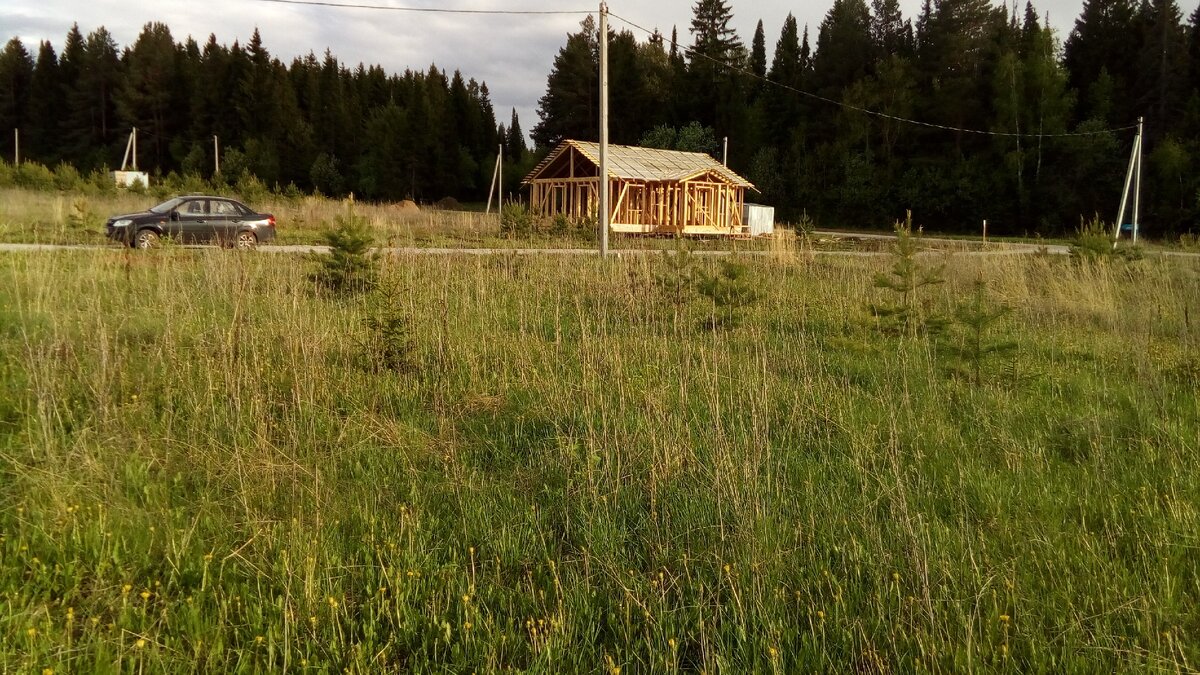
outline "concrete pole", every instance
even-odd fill
[[[1113,245],[1115,249],[1119,238],[1122,224],[1128,200],[1128,195],[1135,168],[1135,164],[1137,160],[1141,139],[1139,126],[1139,134],[1135,139],[1130,158],[1121,198],[1117,220],[1114,226],[1114,241]]]
[[[1134,185],[1134,189],[1132,213],[1132,240],[1135,244],[1138,238],[1139,222],[1140,185],[1142,164],[1143,136],[1143,130],[1144,118],[1139,116],[1138,123],[1138,131],[1136,149],[1136,171]]]
[[[607,158],[608,150],[608,10],[607,3],[602,0],[599,7],[600,113],[598,194],[599,200],[598,218],[599,238],[599,252],[602,257],[606,256],[608,251],[608,236],[610,221],[608,164]]]
[[[723,139],[723,153],[722,164],[727,166],[728,141],[728,137],[726,135]]]
[[[132,168],[135,173],[138,169],[137,164],[137,129],[138,128],[134,127],[132,133]]]
[[[220,173],[219,154],[219,149],[218,136],[213,134],[214,154],[214,176]]]
[[[19,166],[20,162],[19,133],[19,128],[14,128],[14,166]]]

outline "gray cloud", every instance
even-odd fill
[[[148,7],[118,0],[17,0],[17,4],[0,7],[0,37],[19,36],[32,52],[40,40],[50,40],[59,51],[71,24],[76,21],[85,34],[103,24],[122,47],[132,45],[147,22],[165,22],[180,42],[190,35],[202,44],[213,33],[224,44],[247,41],[257,26],[270,53],[284,61],[313,52],[320,56],[327,48],[346,65],[379,64],[392,74],[409,69],[424,71],[433,62],[450,74],[455,70],[488,84],[499,122],[508,123],[510,108],[516,108],[526,133],[536,124],[536,102],[542,94],[555,54],[584,16],[515,16],[436,14],[286,5],[248,0],[162,1]],[[814,48],[818,27],[832,0],[808,3],[795,7],[781,0],[733,1],[734,26],[748,45],[758,19],[763,21],[768,54],[776,41],[786,14],[793,13],[802,26],[808,24]],[[668,0],[647,4],[614,0],[609,11],[652,30],[658,28],[669,38],[673,26],[678,28],[679,42],[689,44],[693,0]],[[488,9],[593,10],[599,3],[580,0],[463,0],[452,3],[455,8]],[[1047,12],[1063,38],[1080,10],[1082,0],[1046,0],[1035,4],[1043,15]],[[371,0],[378,4],[437,7],[444,4],[430,0]],[[901,0],[906,17],[915,17],[921,0]],[[618,30],[629,27],[615,18],[612,26]],[[631,29],[640,41],[647,37],[640,30]]]

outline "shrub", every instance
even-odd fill
[[[509,237],[527,235],[533,231],[533,219],[532,215],[523,203],[516,201],[510,201],[501,206],[500,221],[500,231],[502,236]]]
[[[337,217],[336,226],[323,232],[320,237],[330,249],[329,255],[314,255],[319,267],[309,276],[320,290],[336,295],[346,296],[368,291],[375,287],[378,279],[378,251],[370,251],[374,241],[364,218],[355,215],[351,206],[345,215]]]
[[[723,260],[717,273],[701,273],[695,286],[699,293],[711,301],[711,313],[705,324],[709,329],[735,328],[741,325],[743,309],[756,303],[760,299],[760,294],[747,275],[749,271],[745,265],[733,260]]]

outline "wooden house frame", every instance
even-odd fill
[[[616,145],[610,145],[608,152],[611,228],[615,232],[652,234],[745,235],[747,231],[743,217],[746,189],[755,189],[752,184],[706,154]],[[535,214],[546,216],[566,215],[571,218],[594,217],[598,208],[599,147],[598,143],[564,140],[522,182],[530,187],[530,206]]]

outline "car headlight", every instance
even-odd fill
[[[121,219],[114,222],[113,225],[114,228],[124,227],[128,226],[132,223],[132,219]]]

